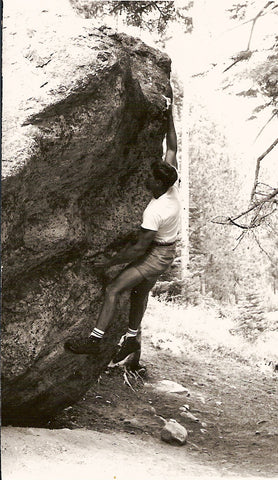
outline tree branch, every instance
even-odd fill
[[[240,61],[247,60],[251,57],[252,53],[249,49],[239,52],[237,56],[235,57],[234,58],[234,62],[223,70],[223,73],[227,72],[227,71]]]
[[[258,183],[259,172],[260,168],[261,161],[266,157],[278,143],[278,137],[268,148],[266,151],[257,158],[256,165],[255,176],[253,188],[251,194],[251,202],[253,201]]]
[[[237,241],[238,243],[236,245],[233,249],[234,252],[236,249],[239,245],[243,239],[245,235],[247,232],[245,231],[244,230],[238,238],[237,237]]]
[[[261,10],[252,20],[252,25],[248,42],[247,49],[248,51],[250,48],[251,40],[252,38],[255,25],[259,17],[261,17],[266,9],[270,4],[274,3],[273,1],[269,1]]]
[[[236,217],[233,218],[233,220],[238,220],[236,219],[240,218],[250,212],[256,208],[269,201],[277,195],[278,195],[278,187],[277,189],[273,189],[275,190],[264,199],[254,204],[247,210]]]
[[[259,223],[255,225],[255,222],[258,218],[258,212],[252,220],[249,225],[243,225],[237,222],[238,219],[246,215],[252,211],[256,209],[261,210],[262,206],[266,203],[272,200],[278,193],[278,188],[273,190],[274,191],[262,200],[254,204],[248,209],[235,217],[232,218],[230,217],[216,217],[210,222],[225,225],[234,225],[244,230],[249,230],[258,227],[265,218],[273,214],[276,208],[259,219]]]
[[[241,25],[252,22],[252,24],[248,41],[247,48],[241,52],[234,58],[234,62],[223,71],[223,73],[224,73],[240,61],[247,60],[251,57],[252,53],[250,50],[250,46],[255,26],[256,23],[258,19],[262,16],[266,14],[265,10],[271,5],[276,2],[273,1],[275,0],[269,0],[264,6],[258,13],[257,15],[250,20],[246,21]],[[272,10],[278,6],[274,5],[272,8]]]
[[[231,218],[228,218],[229,222],[233,225],[245,230],[249,230],[251,228],[255,228],[255,226],[249,227],[251,226],[243,225],[242,225],[236,222]]]
[[[232,31],[238,28],[254,21],[254,17],[255,19],[257,16],[256,14],[256,16],[237,25],[227,30],[228,32],[231,31]],[[274,1],[270,2],[268,2],[263,9],[262,8],[263,13],[260,14],[260,17],[267,15],[270,12],[265,12],[263,11],[271,4],[269,3],[274,3]],[[272,7],[271,10],[278,8],[278,4]]]
[[[272,120],[278,112],[276,109],[273,114],[265,124],[260,130],[256,137],[254,142],[256,141],[266,127]]]
[[[254,236],[255,240],[259,247],[262,252],[266,255],[269,260],[271,264],[272,265],[276,265],[273,261],[272,257],[268,253],[261,245],[255,233],[256,232],[252,232],[253,236]]]
[[[156,2],[154,2],[154,4],[155,8],[159,11],[161,16],[163,16],[163,13],[159,6],[158,6]]]

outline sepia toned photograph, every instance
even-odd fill
[[[278,479],[278,0],[170,0],[166,1],[70,0],[2,0],[2,188],[1,443],[1,480],[103,480]]]

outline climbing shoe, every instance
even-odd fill
[[[123,360],[129,355],[139,350],[140,348],[140,344],[136,337],[126,337],[124,341],[120,348],[113,358],[113,363],[117,363],[122,361]]]
[[[94,336],[91,336],[83,339],[77,338],[78,339],[71,338],[73,339],[68,339],[65,343],[65,348],[76,354],[93,354],[97,355],[99,352],[99,348],[100,340],[95,338]]]

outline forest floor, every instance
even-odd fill
[[[102,480],[159,479],[236,477],[241,478],[278,478],[278,374],[271,366],[257,360],[241,345],[239,351],[220,341],[212,345],[208,330],[206,340],[201,340],[200,323],[195,319],[199,337],[183,333],[174,342],[167,331],[167,325],[162,328],[161,323],[173,310],[152,299],[146,318],[143,334],[142,363],[147,367],[147,374],[137,377],[126,373],[123,367],[107,368],[98,381],[77,404],[64,410],[46,429],[4,427],[2,433],[3,480],[28,480],[48,478],[55,480]],[[160,416],[167,420],[174,419],[187,428],[189,441],[183,446],[172,446],[161,441],[160,434],[163,423]],[[168,382],[175,382],[184,387],[184,391],[174,392],[176,385]],[[221,328],[214,324],[212,335],[216,338]],[[196,418],[191,419],[180,414],[184,411],[189,412]]]

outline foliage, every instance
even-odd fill
[[[257,287],[255,289],[253,285],[249,285],[249,290],[241,298],[239,302],[239,315],[237,319],[237,326],[233,329],[233,333],[240,333],[244,337],[252,341],[256,340],[261,332],[262,332],[266,329],[267,325],[265,318],[265,311],[264,304],[262,300],[262,295],[261,290]]]
[[[184,7],[176,10],[174,1],[118,1],[114,0],[106,1],[80,0],[70,0],[73,7],[78,13],[88,18],[99,17],[104,19],[112,15],[115,17],[121,16],[127,24],[151,31],[155,31],[162,35],[166,31],[168,24],[176,18],[179,21],[185,25],[186,31],[192,31],[192,18],[187,14],[187,10],[192,7],[192,2],[185,3]]]
[[[248,41],[245,49],[231,56],[233,61],[222,73],[230,72],[223,78],[223,87],[232,90],[234,94],[246,97],[252,97],[259,100],[248,120],[259,119],[266,109],[271,112],[269,118],[262,126],[258,132],[256,140],[272,121],[277,120],[278,106],[278,69],[277,65],[278,53],[278,45],[276,32],[265,31],[262,39],[264,43],[259,51],[251,48],[256,34],[256,25],[262,21],[262,17],[274,18],[278,13],[278,4],[277,0],[266,1],[265,3],[255,0],[248,2],[236,2],[228,12],[238,28],[243,26],[250,25]],[[250,204],[234,215],[224,216],[218,216],[214,221],[219,224],[236,226],[242,230],[239,239],[241,240],[252,232],[253,239],[268,257],[271,263],[271,255],[260,245],[259,233],[267,241],[267,236],[277,222],[277,207],[278,185],[266,185],[262,174],[265,158],[278,144],[278,138],[275,138],[265,151],[261,153],[257,159],[254,178],[254,182],[250,197]],[[244,91],[239,90],[242,79],[247,85]],[[270,241],[269,245],[273,251]],[[258,228],[262,226],[264,230]]]
[[[230,9],[226,9],[229,13],[231,19],[237,20],[241,20],[245,19],[247,7],[247,1],[239,3],[233,5]]]
[[[262,112],[267,109],[271,112],[269,118],[258,132],[257,139],[270,123],[277,119],[278,107],[278,69],[277,65],[278,53],[278,38],[275,31],[265,31],[262,36],[263,46],[258,50],[252,48],[257,31],[256,26],[261,22],[263,17],[274,20],[278,13],[278,0],[272,0],[263,2],[256,0],[235,2],[228,12],[238,29],[244,26],[250,26],[247,45],[243,45],[242,51],[234,53],[232,57],[233,62],[226,67],[223,73],[230,72],[224,77],[223,88],[229,89],[233,94],[256,98],[258,103],[249,120],[259,119]],[[217,216],[216,223],[239,228],[241,233],[238,238],[239,243],[245,238],[248,242],[250,252],[245,252],[246,247],[241,245],[240,250],[246,253],[250,262],[250,253],[256,252],[253,262],[256,258],[256,268],[252,270],[250,263],[244,261],[242,256],[238,259],[240,263],[239,273],[246,269],[246,273],[242,277],[243,285],[241,286],[244,296],[255,295],[254,291],[250,292],[244,280],[249,279],[254,289],[254,279],[262,273],[262,283],[266,281],[267,274],[275,292],[277,273],[277,230],[278,224],[277,207],[278,185],[269,185],[265,183],[263,175],[265,158],[278,144],[278,138],[274,138],[272,142],[257,158],[253,186],[250,197],[250,202],[248,206],[237,208],[236,213],[231,214],[234,205],[227,205],[226,213],[230,212],[229,216]],[[246,82],[248,88],[243,91],[237,91],[240,87],[242,79]],[[266,266],[261,266],[263,257],[266,261]]]
[[[208,112],[195,104],[191,113],[192,123],[190,133],[190,235],[190,269],[199,279],[199,289],[202,294],[206,294],[211,291],[214,298],[225,302],[236,296],[235,287],[238,281],[239,271],[237,252],[233,252],[235,241],[233,232],[224,228],[215,229],[211,221],[215,212],[227,209],[236,208],[240,194],[240,184],[236,173],[231,166],[225,137],[214,123],[209,118]]]
[[[250,342],[242,335],[235,335],[233,331],[237,324],[234,319],[238,308],[232,307],[219,308],[216,302],[209,306],[203,303],[195,306],[167,302],[162,298],[158,299],[150,296],[148,307],[145,317],[143,327],[144,334],[160,349],[168,349],[178,353],[192,355],[205,350],[209,356],[210,353],[224,355],[230,358],[242,359],[245,364],[250,362],[250,365],[259,364],[264,365],[264,359],[272,360],[276,365],[278,360],[277,351],[277,321],[275,334],[274,326],[270,333],[263,332],[255,342]]]

